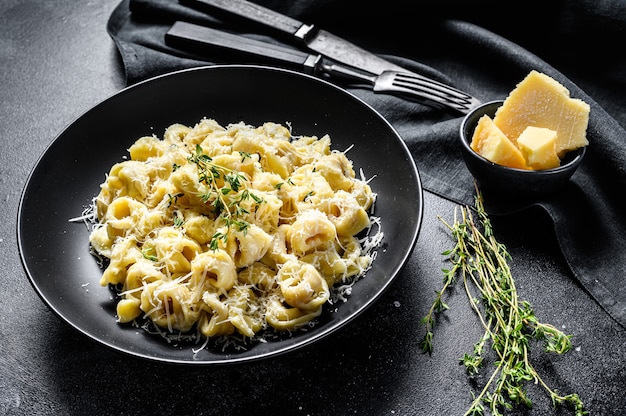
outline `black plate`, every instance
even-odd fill
[[[60,318],[85,335],[113,349],[139,357],[160,361],[195,364],[221,364],[242,362],[265,358],[304,346],[329,334],[353,320],[381,295],[401,269],[415,246],[421,223],[423,210],[423,193],[417,168],[406,146],[392,126],[375,110],[348,92],[320,79],[290,71],[260,66],[213,66],[177,72],[152,79],[125,89],[92,108],[67,127],[46,150],[29,177],[21,199],[18,222],[18,239],[23,263],[32,284],[41,298]],[[114,293],[98,285],[102,271],[89,251],[88,228],[83,224],[67,221],[79,215],[97,193],[111,166],[127,155],[127,149],[140,136],[154,134],[161,137],[165,128],[175,122],[192,125],[205,116],[216,119],[222,125],[242,121],[256,126],[268,121],[290,123],[296,135],[331,135],[333,149],[344,150],[353,145],[348,154],[357,172],[362,168],[367,177],[376,176],[369,184],[378,195],[375,214],[381,218],[385,237],[372,268],[354,287],[350,299],[323,313],[318,326],[305,332],[298,332],[284,339],[253,345],[246,351],[223,353],[214,349],[204,349],[194,355],[195,345],[172,345],[139,329],[115,323]]]

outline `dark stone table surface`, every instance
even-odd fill
[[[16,232],[18,206],[29,172],[56,135],[83,112],[124,87],[124,78],[116,50],[104,27],[117,0],[80,1],[5,0],[0,3],[0,268],[0,415],[253,415],[257,414],[296,415],[462,415],[471,401],[472,384],[458,361],[482,332],[459,286],[448,299],[450,310],[437,328],[434,354],[423,354],[418,346],[425,330],[420,322],[442,281],[441,269],[446,266],[442,252],[450,247],[450,237],[437,217],[451,218],[456,205],[426,192],[423,224],[414,255],[388,291],[359,318],[333,335],[297,351],[259,362],[215,368],[178,366],[142,360],[108,349],[76,332],[56,316],[36,294],[21,263]],[[626,330],[609,317],[573,279],[561,256],[547,219],[541,216],[520,216],[494,221],[500,238],[514,258],[512,265],[521,297],[532,303],[539,317],[572,335],[572,350],[561,357],[544,353],[538,345],[533,351],[533,360],[545,381],[563,393],[579,393],[592,415],[626,415]],[[531,383],[527,387],[535,406],[512,414],[526,415],[570,414],[562,409],[554,411],[543,389]]]

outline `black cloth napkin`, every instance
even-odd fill
[[[484,101],[502,99],[533,69],[543,72],[562,83],[573,96],[591,104],[588,132],[589,146],[585,160],[566,187],[560,192],[532,201],[511,201],[485,196],[485,205],[491,215],[535,215],[543,209],[552,219],[557,240],[574,277],[618,323],[626,327],[626,204],[622,195],[626,189],[626,93],[626,53],[616,50],[626,43],[626,3],[621,0],[552,2],[529,0],[504,8],[495,0],[460,1],[448,0],[416,2],[409,11],[406,1],[394,0],[379,2],[368,0],[295,0],[288,2],[272,0],[254,0],[259,4],[333,32],[391,61],[461,89]],[[171,47],[165,43],[164,35],[174,21],[181,20],[226,30],[270,42],[298,47],[279,34],[223,14],[201,12],[175,0],[123,0],[113,12],[107,29],[119,50],[129,85],[156,75],[184,68],[224,63],[259,63],[240,56],[218,53],[201,55]],[[350,91],[371,105],[389,120],[406,142],[415,158],[425,190],[462,204],[474,204],[474,181],[464,164],[456,142],[462,116],[451,111],[435,109],[363,89],[348,87]]]

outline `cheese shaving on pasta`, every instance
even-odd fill
[[[112,166],[94,202],[97,221],[90,234],[90,243],[96,254],[108,259],[100,281],[101,286],[115,286],[120,294],[116,317],[121,324],[145,319],[167,333],[185,333],[194,329],[206,338],[237,334],[250,338],[267,329],[290,331],[312,323],[326,304],[346,300],[352,283],[370,268],[382,235],[379,222],[371,214],[375,196],[367,181],[356,177],[352,164],[344,152],[331,150],[331,137],[293,136],[286,126],[270,122],[257,127],[242,122],[222,127],[216,120],[205,118],[191,127],[175,123],[166,129],[162,138],[147,136],[137,139],[128,150],[130,158]]]

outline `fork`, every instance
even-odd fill
[[[422,103],[437,108],[451,108],[465,114],[482,103],[479,100],[459,90],[447,85],[418,74],[395,71],[384,71],[379,75],[374,75],[362,72],[343,65],[330,62],[317,55],[307,64],[314,73],[327,74],[331,76],[341,75],[349,79],[362,81],[372,86],[374,92],[398,96],[408,100]]]
[[[389,94],[437,108],[449,108],[465,114],[480,104],[479,100],[459,90],[445,84],[417,74],[394,71],[384,71],[378,76],[331,60],[321,55],[316,55],[218,30],[185,22],[178,21],[167,31],[166,40],[171,46],[200,48],[215,47],[243,53],[291,65],[297,65],[312,74],[324,78],[338,78],[357,86],[364,83],[376,93]]]

